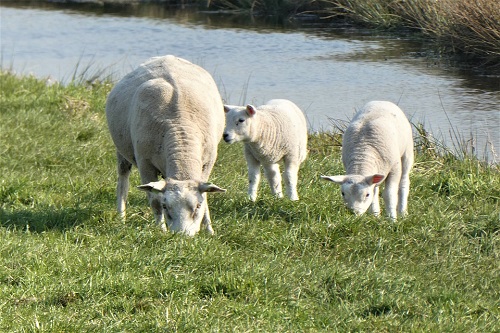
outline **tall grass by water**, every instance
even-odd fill
[[[361,22],[370,26],[376,26],[389,28],[408,27],[419,31],[438,40],[450,52],[481,59],[486,62],[491,62],[496,65],[500,64],[500,7],[497,0],[441,0],[437,1],[431,0],[400,1],[388,0],[322,0],[328,6],[324,9],[330,16],[344,15],[357,22]]]
[[[211,237],[203,232],[192,238],[162,232],[156,228],[143,192],[133,189],[139,182],[137,171],[132,174],[127,221],[121,222],[115,212],[115,153],[105,122],[104,103],[112,83],[98,82],[47,86],[43,80],[0,72],[0,332],[77,332],[96,331],[119,332],[352,332],[494,332],[500,330],[500,174],[497,166],[489,166],[468,155],[459,160],[450,154],[437,155],[432,142],[416,137],[419,151],[412,175],[408,217],[394,222],[368,215],[354,216],[345,209],[336,187],[319,179],[319,175],[342,173],[339,133],[323,133],[309,136],[309,156],[300,171],[298,203],[272,198],[266,184],[262,184],[259,198],[255,204],[246,199],[246,168],[241,145],[221,145],[211,181],[228,189],[227,193],[208,197],[216,236]]]
[[[372,27],[396,30],[406,28],[420,32],[436,40],[442,49],[443,53],[460,55],[480,66],[482,65],[495,66],[500,65],[500,7],[497,0],[416,0],[410,1],[388,0],[285,0],[281,1],[271,0],[210,0],[210,4],[231,9],[245,9],[255,13],[276,14],[285,15],[306,13],[319,15],[324,19],[346,18],[354,23]]]

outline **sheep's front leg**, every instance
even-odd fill
[[[270,186],[272,194],[278,198],[282,198],[283,197],[281,181],[281,176],[279,166],[278,164],[271,164],[267,165],[264,165],[265,174]]]
[[[151,192],[148,192],[147,195],[149,203],[153,211],[155,218],[156,223],[164,232],[167,228],[164,220],[163,209],[160,196]],[[139,171],[142,184],[146,184],[158,180],[158,174],[157,170],[146,162],[139,161],[137,163]]]
[[[205,205],[206,207],[204,215],[202,221],[202,226],[204,226],[209,234],[212,235],[214,234],[214,231],[211,224],[211,220],[209,211],[208,204],[206,200],[206,194],[204,194]]]
[[[393,219],[397,218],[396,208],[398,203],[398,189],[399,185],[400,173],[398,174],[389,174],[385,182],[385,187],[383,195],[385,206],[387,212],[387,216]]]
[[[248,188],[248,195],[251,201],[255,201],[257,197],[257,194],[260,181],[260,162],[256,159],[253,156],[250,152],[245,149],[245,157],[247,162],[249,187]]]
[[[299,198],[297,190],[297,186],[299,166],[294,163],[289,162],[285,162],[285,170],[284,174],[286,191],[287,196],[293,201],[299,200]]]
[[[161,198],[156,194],[154,194],[149,192],[147,193],[148,199],[148,200],[153,211],[155,217],[156,225],[163,231],[167,231],[167,228],[165,222],[163,218],[163,210],[161,202]]]
[[[380,213],[379,193],[379,186],[375,186],[374,188],[373,195],[373,199],[370,209],[373,215],[378,216]]]
[[[124,158],[121,154],[117,152],[117,169],[118,173],[117,188],[117,210],[121,218],[125,220],[126,214],[126,203],[128,195],[129,187],[129,178],[132,166],[132,164]]]

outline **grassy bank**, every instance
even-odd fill
[[[193,238],[161,233],[154,225],[152,215],[142,192],[131,189],[127,223],[121,223],[115,214],[115,159],[105,120],[104,105],[111,84],[49,86],[34,78],[17,78],[7,73],[0,73],[0,332],[74,332],[97,331],[120,332],[257,332],[394,332],[492,332],[500,330],[500,224],[500,178],[498,168],[487,167],[475,160],[435,156],[431,147],[421,146],[413,173],[408,218],[395,222],[370,216],[355,217],[344,209],[337,188],[319,180],[319,174],[342,173],[337,135],[327,133],[311,136],[309,157],[301,170],[299,185],[300,202],[273,199],[264,183],[259,201],[251,203],[246,200],[246,169],[241,146],[221,144],[219,158],[211,178],[213,182],[229,190],[226,194],[210,196],[209,201],[216,235],[211,237],[203,233]],[[130,184],[140,184],[135,170]]]

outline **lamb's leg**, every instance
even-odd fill
[[[129,178],[132,166],[132,164],[124,158],[121,154],[117,152],[117,169],[118,173],[117,188],[117,210],[121,218],[125,220],[126,214],[126,203],[128,195],[129,185]]]
[[[248,190],[248,195],[251,201],[255,201],[257,197],[257,194],[260,181],[260,162],[251,155],[251,153],[245,149],[245,157],[247,162],[248,172],[248,179],[249,183]]]
[[[398,195],[399,181],[401,176],[401,172],[397,172],[393,173],[389,173],[385,181],[385,187],[383,195],[387,216],[393,219],[397,218],[396,208],[398,203]]]
[[[284,175],[286,191],[287,196],[293,201],[299,200],[299,198],[297,190],[297,186],[299,166],[297,164],[290,162],[285,161],[285,170]]]
[[[148,191],[147,194],[148,201],[152,209],[154,215],[157,226],[161,228],[161,230],[166,231],[167,229],[164,219],[162,205],[160,197],[152,192]],[[142,184],[146,184],[150,182],[158,181],[158,172],[153,166],[146,162],[137,161],[139,171]]]
[[[413,150],[403,156],[402,163],[402,172],[400,181],[399,185],[398,200],[398,212],[401,216],[405,216],[407,212],[408,199],[410,187],[410,176],[409,178],[411,168],[413,163]]]
[[[379,186],[375,186],[373,194],[373,199],[370,209],[373,215],[378,216],[380,213],[379,193]]]
[[[270,186],[272,194],[278,198],[282,198],[283,197],[281,180],[281,176],[279,166],[278,164],[270,164],[268,165],[264,165],[264,169],[266,177]]]

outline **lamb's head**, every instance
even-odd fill
[[[247,141],[251,140],[251,124],[254,117],[256,113],[256,109],[253,105],[241,106],[224,105],[224,107],[226,118],[226,126],[224,131],[223,138],[227,143],[232,143],[240,141]]]
[[[385,177],[384,175],[376,174],[371,176],[353,175],[323,176],[321,178],[335,183],[341,186],[341,194],[347,207],[357,215],[365,213],[372,203],[374,198],[374,189],[382,183]]]
[[[162,206],[163,212],[167,226],[173,232],[179,232],[187,235],[192,236],[199,232],[203,218],[208,214],[208,207],[206,197],[206,193],[213,192],[225,192],[226,190],[210,183],[195,181],[194,180],[180,181],[172,179],[167,179],[138,186],[139,189],[149,192],[152,196],[157,196]]]

